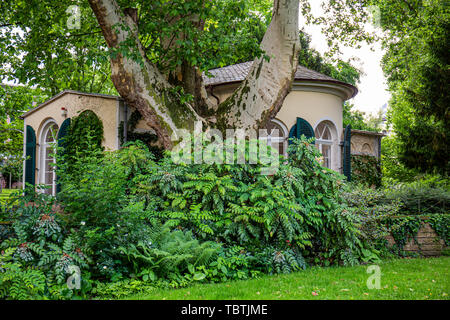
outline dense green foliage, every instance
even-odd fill
[[[136,278],[158,287],[179,287],[200,281],[218,282],[233,279],[246,279],[265,274],[287,273],[303,269],[310,265],[356,264],[362,261],[374,261],[378,259],[371,245],[364,241],[357,226],[357,221],[339,195],[345,186],[342,176],[321,166],[318,161],[320,154],[310,141],[304,139],[295,141],[290,147],[289,162],[282,162],[274,175],[261,175],[261,165],[230,165],[224,164],[174,165],[168,152],[158,163],[142,142],[128,144],[119,151],[105,153],[96,147],[72,164],[70,171],[59,152],[57,171],[61,188],[57,199],[41,194],[29,193],[7,208],[6,213],[13,224],[4,234],[6,240],[2,241],[2,250],[16,250],[8,261],[24,271],[36,270],[45,275],[45,290],[33,294],[54,299],[84,297],[96,287],[105,290],[100,283],[121,281],[124,286],[130,286]],[[69,265],[80,267],[82,280],[80,289],[68,289],[64,282],[71,275]]]
[[[29,193],[2,209],[3,220],[13,224],[2,226],[0,292],[7,298],[49,298],[53,299],[84,298],[94,295],[120,297],[156,288],[177,288],[200,282],[215,282],[248,279],[267,274],[291,273],[311,266],[352,265],[364,262],[379,262],[380,258],[403,253],[401,244],[413,238],[419,227],[414,221],[421,218],[393,219],[405,210],[414,210],[414,204],[405,202],[425,186],[395,190],[377,190],[351,186],[343,183],[343,177],[319,164],[320,154],[311,142],[303,138],[290,145],[288,161],[281,161],[278,170],[271,175],[260,175],[261,164],[233,165],[222,164],[174,165],[169,152],[158,162],[142,142],[128,143],[120,151],[104,152],[97,148],[72,164],[72,170],[66,170],[66,164],[59,159],[58,173],[61,190],[57,199],[47,195]],[[428,221],[440,238],[449,241],[448,216],[427,211],[431,215]],[[435,186],[448,187],[444,181],[428,182],[429,195],[420,194],[423,204],[447,201],[448,195],[434,193]],[[65,285],[75,265],[81,270],[81,287],[70,289]],[[385,236],[391,233],[400,243],[395,248],[387,246]],[[22,286],[23,282],[34,285],[30,287]]]
[[[2,85],[0,87],[0,173],[8,180],[11,173],[11,183],[21,180],[22,174],[23,137],[23,120],[19,118],[22,114],[32,108],[33,104],[42,102],[45,97],[40,89],[32,89],[24,86]]]
[[[422,180],[409,183],[405,183],[392,186],[386,190],[386,196],[387,200],[399,199],[402,203],[399,213],[407,215],[436,214],[447,214],[450,207],[450,189],[448,179],[441,180],[434,178],[436,179]]]
[[[115,90],[110,79],[109,61],[105,43],[100,30],[87,1],[82,1],[75,3],[70,0],[56,1],[30,1],[2,1],[0,5],[0,79],[14,80],[20,83],[41,88],[47,95],[52,96],[65,89],[69,89],[89,92],[114,93]],[[69,8],[73,5],[78,5],[80,17],[79,26],[69,29],[70,16],[74,14]]]
[[[436,233],[439,239],[443,240],[447,246],[450,240],[448,207],[450,192],[448,185],[448,180],[431,179],[405,184],[392,185],[383,189],[367,189],[361,186],[353,186],[353,191],[343,194],[355,214],[360,216],[361,230],[365,238],[372,243],[388,257],[390,253],[403,256],[408,254],[403,251],[404,246],[412,239],[417,245],[416,236],[419,230],[425,223],[429,223],[431,227]],[[389,246],[385,238],[390,234],[395,241],[395,245]]]
[[[352,181],[359,184],[363,184],[369,187],[380,187],[382,183],[381,165],[380,160],[373,156],[369,155],[358,155],[355,154],[351,156]]]
[[[449,23],[450,13],[447,1],[435,0],[424,1],[420,0],[405,1],[391,0],[348,0],[344,1],[327,1],[324,6],[324,15],[315,18],[309,10],[304,10],[308,20],[321,25],[323,30],[334,50],[339,51],[339,47],[343,44],[358,46],[361,41],[372,43],[379,40],[386,52],[381,63],[392,98],[389,104],[388,120],[396,135],[395,158],[407,168],[414,169],[420,172],[448,174],[449,166],[449,98],[447,87],[449,80]],[[367,22],[373,23],[377,28],[365,28]],[[308,0],[301,0],[302,6],[308,8]]]
[[[387,52],[383,59],[383,68],[388,80],[389,87],[392,94],[391,107],[389,118],[395,132],[398,143],[398,159],[409,168],[415,168],[422,172],[436,172],[448,174],[450,167],[449,151],[450,121],[448,106],[450,102],[447,87],[450,79],[449,64],[449,33],[450,13],[447,2],[437,1],[427,1],[426,6],[417,0],[408,7],[403,8],[408,14],[394,17],[393,12],[386,6],[381,6],[382,14],[386,18],[382,20],[382,28],[387,31],[396,39],[386,43]]]
[[[98,154],[95,150],[103,150],[102,143],[104,138],[103,127],[103,123],[93,111],[89,110],[85,110],[77,116],[72,118],[67,134],[60,143],[63,148],[61,152],[64,158],[61,162],[65,165],[67,170],[76,170],[71,168],[71,167],[76,165],[80,158],[88,157],[95,153]]]
[[[75,2],[71,0],[54,1],[52,0],[28,1],[7,0],[0,4],[0,66],[0,79],[16,80],[23,84],[39,86],[50,95],[54,95],[65,89],[112,94],[116,92],[110,78],[109,56],[114,56],[118,52],[108,50],[97,21],[87,1]],[[202,0],[188,1],[164,1],[120,0],[119,5],[123,8],[137,8],[139,12],[139,29],[140,39],[150,61],[154,62],[163,73],[167,74],[183,65],[197,66],[202,71],[221,66],[252,60],[256,56],[261,54],[259,44],[270,21],[272,1],[215,0],[206,2]],[[129,48],[130,43],[124,43],[120,50],[123,54],[133,55],[134,48]],[[176,39],[174,37],[181,29],[184,35]],[[79,15],[79,24],[76,23],[77,11]],[[78,6],[78,11],[72,6]]]

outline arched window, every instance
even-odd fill
[[[58,129],[58,127],[56,123],[50,120],[46,122],[41,133],[40,146],[40,184],[44,184],[50,188],[44,190],[44,193],[55,195],[56,193],[56,175],[54,166],[55,160],[54,156],[52,156],[55,152],[56,140]]]
[[[285,125],[280,121],[276,119],[271,119],[268,123],[265,128],[267,131],[267,136],[261,136],[260,139],[263,140],[267,140],[267,144],[270,145],[279,152],[280,155],[286,155],[287,149],[287,145],[288,131]]]
[[[332,144],[333,146],[332,124],[327,121],[323,121],[316,126],[315,132],[316,142],[316,146],[322,154],[323,158],[323,162],[322,165],[328,168],[331,168],[332,160]]]

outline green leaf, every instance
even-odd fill
[[[204,279],[205,279],[206,275],[204,273],[198,272],[200,273],[195,273],[193,279],[196,281],[200,281]]]

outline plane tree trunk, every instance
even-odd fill
[[[194,105],[184,102],[174,88],[156,66],[147,59],[144,49],[139,39],[136,15],[131,11],[121,9],[115,0],[89,0],[90,5],[98,21],[107,44],[112,52],[111,61],[111,78],[118,92],[128,105],[136,108],[142,115],[147,124],[156,131],[159,141],[165,148],[170,149],[173,145],[172,137],[178,137],[181,129],[193,130],[196,121],[202,121],[206,127],[215,126],[222,130],[229,128],[256,129],[264,124],[277,113],[291,87],[296,68],[299,47],[298,30],[298,0],[274,0],[274,6],[272,20],[262,41],[261,46],[269,60],[269,62],[262,57],[255,60],[247,77],[230,98],[215,108],[214,116],[207,121],[202,117],[203,112],[212,106],[207,99],[201,75],[195,67],[185,66],[182,72],[184,81],[190,81],[184,86],[194,97]]]

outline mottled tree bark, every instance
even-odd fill
[[[262,40],[261,47],[271,61],[267,61],[262,57],[254,61],[247,77],[233,94],[219,106],[217,118],[219,127],[238,127],[244,129],[256,129],[264,125],[271,118],[275,116],[281,107],[284,100],[291,88],[298,62],[298,52],[300,48],[298,33],[298,24],[299,4],[297,0],[274,0],[274,6],[272,20]]]
[[[97,18],[108,47],[112,49],[117,49],[125,43],[132,43],[132,57],[127,57],[119,52],[111,58],[111,78],[117,90],[123,99],[131,106],[136,108],[142,115],[148,125],[156,131],[160,143],[166,148],[170,149],[173,144],[171,138],[173,134],[177,135],[181,129],[193,130],[195,121],[204,121],[189,104],[180,102],[179,95],[171,89],[173,88],[159,71],[146,57],[143,47],[140,42],[136,23],[130,15],[125,15],[115,0],[89,0],[90,4]]]
[[[193,130],[195,121],[206,121],[201,117],[211,106],[208,101],[200,72],[191,66],[184,66],[182,73],[182,81],[188,81],[184,88],[195,97],[195,108],[187,103],[182,103],[180,98],[166,78],[146,57],[143,47],[139,39],[136,21],[132,14],[125,15],[115,0],[88,0],[97,18],[107,44],[114,51],[127,42],[132,55],[127,57],[118,52],[111,58],[112,80],[122,98],[141,113],[147,124],[155,130],[162,145],[167,149],[173,146],[171,139],[172,134],[178,135],[180,129]],[[272,21],[260,46],[270,58],[270,62],[261,58],[255,60],[248,76],[232,96],[219,106],[215,113],[213,121],[219,129],[233,128],[256,129],[277,113],[291,87],[297,64],[297,56],[299,48],[298,29],[298,0],[275,0]]]

